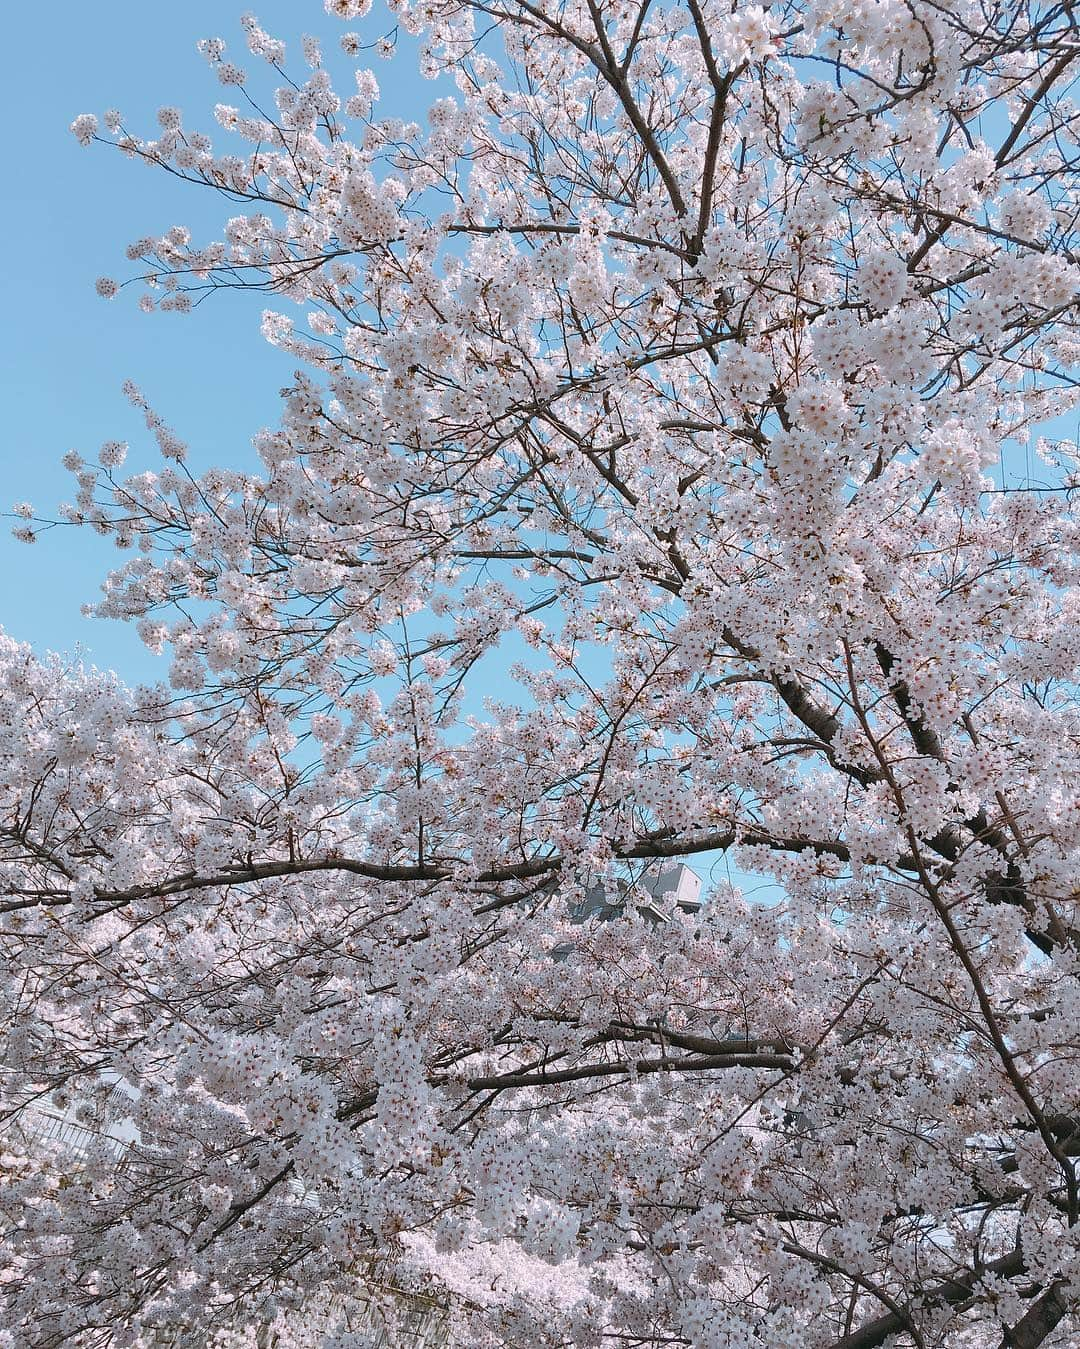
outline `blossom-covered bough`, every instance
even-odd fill
[[[172,1326],[201,1346],[223,1325],[259,1326],[308,1297],[346,1297],[371,1249],[433,1274],[455,1294],[463,1344],[845,1349],[1073,1345],[1080,1330],[1080,768],[1077,451],[1061,430],[1076,403],[1079,29],[1070,5],[963,0],[846,0],[753,6],[706,0],[427,0],[368,15],[368,0],[328,0],[346,55],[413,50],[442,87],[423,125],[379,118],[377,77],[365,67],[339,96],[314,40],[303,41],[304,72],[249,18],[250,76],[215,38],[201,45],[225,87],[215,140],[166,107],[151,139],[114,114],[78,117],[72,130],[223,195],[231,214],[220,242],[200,243],[181,227],[132,243],[133,281],[145,308],[181,310],[227,287],[265,293],[264,335],[298,360],[279,426],[256,437],[260,464],[189,472],[183,442],[133,387],[166,463],[125,477],[122,444],[70,461],[79,495],[62,514],[132,550],[96,605],[172,655],[168,688],[134,690],[4,644],[0,690],[5,1053],[26,1098],[56,1092],[75,1115],[120,1079],[131,1098],[129,1159],[61,1181],[39,1158],[16,1158],[4,1189],[6,1344],[120,1346]],[[569,921],[585,890],[671,857],[717,857],[782,887],[782,902],[756,905],[725,881],[696,916],[665,924]]]

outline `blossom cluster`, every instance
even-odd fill
[[[0,1323],[15,1344],[136,1343],[167,1323],[197,1346],[350,1289],[373,1252],[450,1290],[463,1344],[541,1346],[678,1343],[701,1349],[1070,1345],[1078,1335],[1080,846],[1077,447],[1059,432],[1076,421],[1080,274],[1069,11],[912,0],[554,4],[326,0],[326,13],[355,25],[341,44],[273,35],[245,16],[249,71],[214,37],[199,46],[225,90],[205,131],[170,102],[143,137],[114,112],[77,117],[71,131],[223,195],[220,237],[200,242],[183,224],[130,240],[128,278],[97,282],[102,297],[181,314],[209,291],[248,287],[263,296],[262,333],[298,366],[248,465],[194,472],[181,434],[133,383],[125,387],[151,442],[68,453],[75,497],[59,514],[125,550],[92,612],[131,623],[163,662],[160,686],[126,691],[116,679],[0,642],[0,849],[5,1047],[13,1122],[45,1094],[84,1114],[110,1081],[129,1092],[124,1166],[12,1153]],[[397,24],[440,89],[426,118],[383,117],[365,51],[393,51]],[[712,881],[704,906],[665,904],[656,883],[671,858],[695,859]],[[20,502],[15,529],[32,541],[51,520]],[[347,1316],[325,1342],[350,1344]]]

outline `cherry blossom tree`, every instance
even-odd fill
[[[356,83],[338,93],[314,38],[298,60],[247,16],[248,73],[215,37],[199,45],[224,87],[213,136],[167,106],[148,137],[115,112],[77,117],[72,131],[223,197],[230,215],[220,239],[202,243],[181,225],[130,244],[131,278],[97,282],[102,296],[137,290],[144,309],[182,311],[231,287],[265,294],[264,337],[297,359],[278,426],[256,436],[257,466],[191,471],[182,439],[132,386],[164,463],[128,477],[121,443],[68,461],[79,490],[60,515],[130,550],[95,606],[171,656],[167,687],[128,691],[112,678],[0,648],[3,991],[10,1115],[51,1094],[77,1116],[121,1084],[132,1139],[121,1166],[103,1156],[62,1177],[47,1157],[7,1155],[3,1321],[9,1346],[133,1345],[164,1327],[192,1346],[281,1317],[281,1339],[308,1342],[292,1308],[349,1295],[371,1250],[452,1291],[461,1344],[830,1349],[1074,1346],[1080,1333],[1080,751],[1077,446],[1057,433],[1077,400],[1079,27],[1071,5],[1022,0],[790,0],[764,7],[723,0],[396,0],[382,16],[365,0],[326,0]],[[725,879],[693,917],[573,923],[582,895],[675,856],[771,879],[783,899],[759,904]],[[378,55],[441,81],[422,124],[379,116]],[[318,1343],[367,1344],[344,1315]],[[18,531],[32,541],[46,521],[25,505]]]

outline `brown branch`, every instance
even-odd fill
[[[1011,1330],[1007,1329],[1002,1340],[1001,1349],[1037,1349],[1067,1314],[1074,1310],[1066,1294],[1066,1283],[1062,1279],[1055,1282],[1041,1294],[1021,1319]]]
[[[937,1304],[954,1305],[965,1302],[970,1296],[975,1285],[986,1273],[1008,1278],[1025,1273],[1023,1254],[1015,1252],[976,1269],[942,1280],[921,1291],[906,1304],[865,1324],[857,1330],[834,1341],[829,1349],[878,1349],[887,1339],[908,1329],[918,1305],[924,1307]]]
[[[605,1076],[637,1074],[641,1075],[659,1072],[702,1072],[736,1068],[759,1068],[790,1072],[796,1063],[792,1056],[772,1053],[746,1053],[707,1056],[693,1055],[685,1057],[589,1064],[545,1073],[511,1073],[468,1079],[467,1086],[473,1090],[500,1090],[513,1088],[542,1087]]]

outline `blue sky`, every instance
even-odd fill
[[[257,329],[263,298],[233,293],[213,297],[191,316],[141,314],[130,292],[109,303],[96,297],[93,283],[99,275],[128,275],[124,247],[131,239],[185,223],[197,238],[217,238],[228,208],[222,200],[98,146],[82,150],[68,129],[77,113],[118,107],[135,133],[152,135],[158,106],[178,105],[189,125],[213,128],[211,109],[225,93],[194,47],[203,36],[222,36],[239,62],[254,71],[258,63],[247,54],[239,21],[245,0],[189,0],[172,5],[136,0],[114,0],[108,5],[15,5],[4,17],[10,58],[0,96],[6,103],[8,209],[0,213],[8,320],[0,329],[0,359],[5,397],[5,434],[0,442],[0,513],[26,499],[47,515],[74,491],[59,459],[71,447],[91,458],[104,439],[129,439],[132,471],[157,464],[157,454],[139,415],[120,394],[124,379],[132,379],[191,449],[191,465],[255,463],[251,437],[278,417],[278,393],[295,363],[263,342]],[[165,660],[151,656],[126,624],[83,618],[80,605],[95,598],[106,571],[121,559],[112,545],[86,530],[51,529],[31,548],[12,540],[8,522],[0,518],[0,627],[37,649],[79,653],[91,663],[116,669],[128,684],[165,678]],[[299,36],[309,30],[321,35],[328,59],[344,26],[324,16],[320,0],[248,0],[264,27],[287,42],[298,57]],[[381,111],[419,121],[439,91],[419,76],[406,50],[389,64],[370,57],[383,89]],[[374,41],[387,25],[375,15],[354,26]]]
[[[236,59],[253,71],[261,64],[246,51],[239,21],[245,0],[187,0],[177,5],[117,0],[106,6],[14,5],[4,21],[11,59],[0,96],[7,101],[9,208],[0,214],[8,317],[0,332],[5,398],[5,434],[0,442],[0,511],[26,499],[45,514],[74,493],[59,460],[70,447],[90,458],[104,439],[130,439],[132,470],[158,462],[140,418],[121,395],[121,382],[130,377],[191,448],[191,465],[252,463],[251,435],[278,419],[277,389],[289,379],[294,361],[266,345],[257,331],[263,297],[235,293],[213,296],[193,315],[142,315],[129,292],[108,303],[93,292],[97,276],[128,274],[123,249],[130,240],[183,222],[198,238],[217,238],[229,207],[217,196],[125,158],[103,146],[81,149],[67,128],[77,113],[117,106],[134,132],[152,134],[159,105],[178,104],[190,125],[213,127],[211,108],[225,93],[194,47],[199,37],[223,36]],[[118,556],[111,544],[84,530],[59,528],[46,533],[32,549],[15,542],[0,518],[0,626],[39,649],[81,650],[96,664],[114,667],[129,682],[162,677],[163,668],[125,624],[87,619],[79,613]],[[266,29],[287,42],[297,60],[300,34],[309,29],[322,36],[327,59],[347,72],[349,63],[335,51],[343,25],[325,16],[320,0],[248,0]],[[370,56],[383,89],[381,111],[420,120],[438,90],[419,76],[407,50],[389,64]],[[373,41],[388,23],[384,10],[353,26]]]
[[[191,125],[214,131],[212,109],[225,93],[194,47],[203,36],[222,36],[236,60],[254,73],[260,63],[247,53],[238,18],[250,7],[267,30],[286,41],[298,62],[301,33],[321,35],[328,58],[345,26],[325,16],[320,0],[187,0],[177,5],[117,0],[102,5],[15,5],[4,17],[9,56],[1,98],[6,102],[8,207],[1,215],[7,317],[0,336],[5,409],[4,437],[0,443],[0,511],[27,499],[44,515],[74,494],[72,481],[58,461],[70,447],[90,458],[104,439],[129,439],[131,470],[155,465],[156,451],[139,417],[120,393],[124,379],[133,379],[191,449],[192,465],[254,463],[251,436],[278,418],[278,393],[296,362],[267,346],[257,330],[263,299],[234,293],[211,297],[194,315],[143,315],[130,291],[108,303],[93,292],[97,276],[130,274],[123,247],[134,238],[186,223],[197,238],[217,238],[229,208],[211,192],[188,186],[98,145],[82,150],[67,128],[77,113],[118,107],[134,133],[152,135],[161,104],[179,105]],[[82,651],[92,663],[115,668],[129,682],[161,679],[166,671],[125,624],[83,618],[79,606],[95,599],[104,573],[121,559],[112,544],[85,530],[53,529],[30,548],[10,538],[10,520],[0,519],[0,627],[39,650]],[[384,89],[382,110],[420,120],[436,93],[406,57],[387,63],[369,58]],[[351,27],[377,38],[386,23],[373,17]]]

